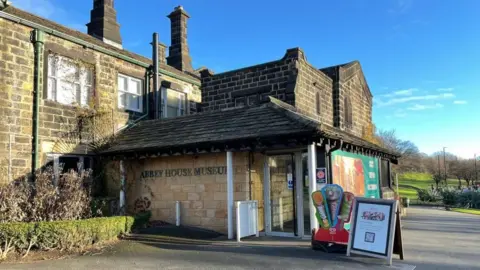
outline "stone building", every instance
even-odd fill
[[[201,101],[200,87],[201,83],[198,73],[191,69],[185,32],[187,14],[179,8],[170,14],[172,29],[172,41],[169,58],[165,57],[167,46],[158,43],[159,81],[161,95],[152,90],[153,68],[151,59],[122,49],[122,41],[113,0],[94,0],[87,34],[82,33],[8,5],[2,1],[2,8],[0,12],[0,165],[3,182],[23,177],[48,164],[59,170],[59,164],[64,164],[64,171],[82,163],[84,168],[91,168],[95,143],[141,120],[155,118],[155,107],[161,116],[174,116],[196,112]],[[168,96],[169,102],[155,102],[157,96]]]
[[[96,157],[106,162],[122,184],[116,189],[129,212],[149,210],[155,220],[176,222],[176,205],[180,205],[181,223],[215,230],[233,235],[234,201],[257,200],[259,208],[257,222],[260,230],[267,235],[296,236],[303,237],[311,233],[311,229],[318,226],[314,217],[310,194],[326,183],[316,181],[316,169],[325,168],[328,183],[337,183],[358,196],[391,197],[390,180],[390,163],[397,161],[398,156],[364,139],[372,127],[372,95],[358,61],[321,69],[311,66],[301,48],[288,49],[283,57],[279,60],[217,74],[206,68],[196,70],[192,67],[186,32],[189,14],[180,6],[167,16],[171,22],[171,43],[167,57],[166,46],[153,40],[152,60],[124,50],[112,0],[95,0],[87,35],[9,6],[0,10],[0,122],[0,156],[5,158],[0,165],[10,169],[14,179],[49,164],[57,168],[62,164],[76,166],[78,160],[87,168],[86,161]],[[76,93],[58,96],[62,85]],[[67,71],[55,69],[58,63],[67,63]],[[66,73],[75,74],[73,82],[61,76]],[[113,136],[108,148],[101,146]]]

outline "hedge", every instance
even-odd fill
[[[135,222],[135,218],[130,216],[118,216],[114,217],[105,217],[80,220],[66,221],[38,222],[24,223],[0,223],[0,258],[4,259],[10,251],[16,251],[27,255],[31,248],[36,248],[40,250],[63,250],[82,249],[93,244],[115,239],[122,234],[130,232]]]

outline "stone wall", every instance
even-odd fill
[[[264,101],[268,101],[268,96],[272,96],[294,106],[294,96],[296,77],[296,60],[298,53],[298,49],[292,49],[287,51],[284,57],[280,60],[214,75],[206,71],[202,71],[202,111],[212,111],[216,110],[256,104]]]
[[[212,111],[254,104],[260,102],[268,101],[267,97],[272,96],[294,106],[302,113],[324,124],[341,128],[357,136],[361,137],[371,122],[372,112],[372,97],[359,63],[355,61],[348,64],[325,68],[320,70],[314,67],[307,61],[303,51],[297,48],[287,50],[284,57],[280,60],[214,75],[208,70],[202,71],[202,111]],[[353,125],[349,127],[345,125],[344,113],[345,109],[344,99],[347,95],[351,103]]]
[[[175,201],[181,201],[181,221],[184,225],[201,227],[225,233],[227,229],[227,197],[226,152],[217,154],[205,154],[197,156],[184,156],[155,158],[138,161],[131,161],[127,163],[127,201],[129,212],[135,212],[140,210],[139,205],[143,205],[142,200],[150,201],[148,209],[152,211],[152,220],[161,220],[175,224]],[[234,153],[233,157],[234,175],[234,200],[249,200],[248,153]],[[216,174],[207,174],[207,167],[219,168]],[[194,170],[204,168],[204,173],[196,174]],[[153,170],[153,174],[148,172]]]
[[[34,61],[33,46],[30,40],[30,29],[8,21],[0,19],[0,182],[8,182],[9,150],[11,146],[11,164],[12,173],[14,178],[22,175],[30,170],[31,159],[32,109],[33,73]],[[11,136],[12,140],[10,145],[9,142]]]
[[[250,169],[251,177],[251,185],[252,195],[251,200],[255,200],[258,201],[258,215],[257,219],[260,232],[265,230],[265,214],[264,195],[264,166],[265,156],[259,153],[256,153],[251,156],[251,165]]]
[[[333,106],[333,83],[332,79],[319,70],[314,67],[303,58],[298,60],[298,67],[299,65],[297,84],[295,90],[295,107],[302,113],[327,125],[333,126],[333,115],[334,111]],[[320,100],[320,104],[317,104],[317,93]],[[319,106],[319,115],[317,112],[317,106]]]
[[[359,61],[355,61],[340,68],[339,95],[338,95],[340,107],[339,115],[340,117],[340,125],[344,124],[344,115],[343,111],[344,107],[343,101],[344,101],[343,97],[348,95],[352,108],[352,127],[346,130],[359,137],[362,137],[365,130],[372,122],[372,97],[364,78],[364,76]]]
[[[119,73],[138,78],[144,81],[146,69],[142,67],[59,38],[45,33],[44,51],[42,59],[40,100],[39,107],[39,168],[47,163],[47,153],[66,154],[90,154],[92,150],[85,146],[94,133],[99,133],[103,136],[108,136],[146,112],[139,113],[118,109],[118,94],[117,77]],[[16,179],[27,175],[31,169],[33,101],[34,49],[30,37],[32,28],[0,18],[0,172],[8,171],[9,163],[9,141],[11,136],[11,158],[12,178]],[[94,71],[94,83],[90,99],[88,103],[90,108],[96,110],[86,110],[77,106],[65,105],[46,99],[46,57],[49,53],[53,53],[70,58],[82,64],[90,66]],[[164,84],[170,83],[181,89],[175,89],[185,92],[189,101],[189,112],[194,113],[198,111],[198,105],[201,100],[201,93],[199,87],[162,74],[161,79]],[[101,122],[94,126],[85,127],[79,131],[79,121],[92,114],[100,117]],[[8,177],[0,178],[0,182],[8,181]],[[153,99],[150,99],[150,108],[153,108]]]

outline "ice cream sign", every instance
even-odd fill
[[[336,227],[342,228],[344,223],[349,223],[354,197],[354,194],[350,192],[344,192],[341,186],[334,184],[330,184],[325,186],[320,190],[312,193],[312,198],[316,211],[316,216],[319,223],[320,227],[326,229]]]

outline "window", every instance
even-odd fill
[[[319,116],[321,113],[321,103],[320,92],[316,92],[316,112]]]
[[[142,91],[142,80],[131,77],[125,75],[119,74],[118,77],[118,107],[129,110],[139,112],[143,112]]]
[[[52,154],[47,155],[47,163],[45,167],[51,166],[53,170],[54,174],[54,182],[56,183],[62,174],[67,173],[71,170],[78,172],[85,170],[93,169],[93,158],[90,156],[66,155]]]
[[[353,125],[352,109],[350,101],[351,100],[347,97],[345,97],[344,100],[344,119],[345,127],[347,128],[351,128]]]
[[[166,118],[172,117],[181,116],[186,114],[186,94],[181,92],[170,89],[164,88],[162,90],[162,116]]]
[[[92,91],[93,79],[93,69],[85,66],[68,58],[54,54],[48,54],[48,74],[47,95],[47,99],[55,101],[60,103],[69,105],[76,104],[82,106],[88,107],[88,101]]]

